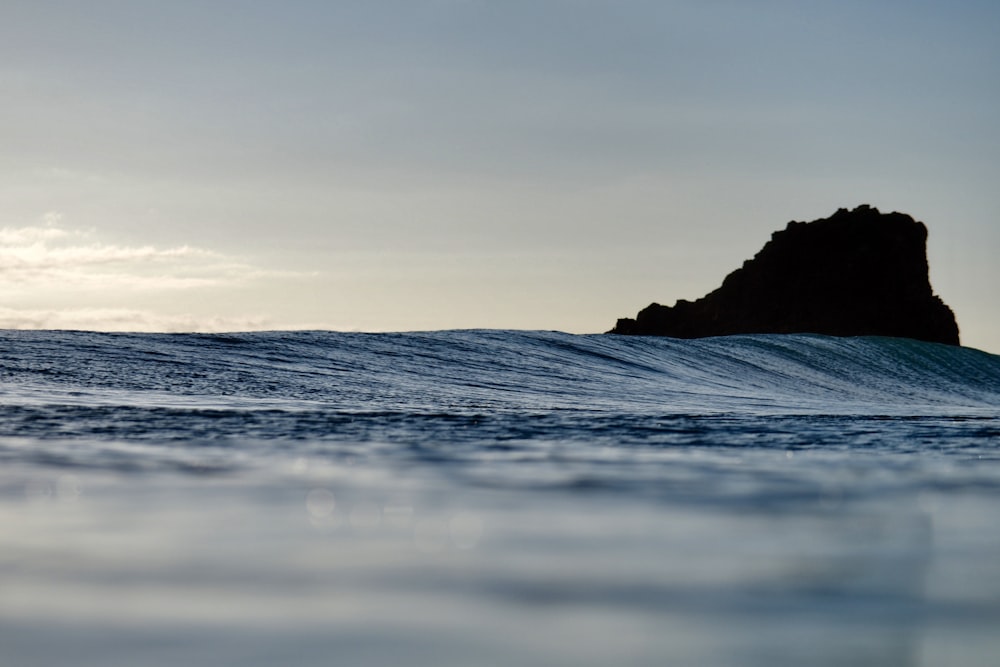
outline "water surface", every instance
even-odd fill
[[[691,341],[535,332],[455,331],[419,334],[266,333],[221,335],[100,334],[80,332],[0,332],[0,645],[10,665],[275,665],[382,664],[453,665],[993,665],[1000,649],[1000,358],[974,350],[894,339],[808,336],[741,336]]]

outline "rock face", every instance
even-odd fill
[[[635,319],[621,318],[610,333],[688,338],[747,333],[814,333],[841,336],[872,335],[901,337],[959,345],[959,331],[952,311],[931,291],[926,254],[927,229],[924,224],[903,213],[883,214],[866,204],[851,211],[842,208],[830,217],[807,223],[791,221],[784,230],[778,231],[756,256],[726,277],[721,287],[694,302],[680,300],[672,308],[654,303],[640,311]]]

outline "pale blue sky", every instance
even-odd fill
[[[493,327],[601,331],[650,302],[697,298],[714,287],[790,219],[809,220],[862,203],[909,213],[929,224],[932,285],[956,311],[965,344],[1000,353],[997,251],[1000,247],[1000,104],[1000,5],[989,2],[726,2],[409,0],[396,2],[6,1],[0,13],[0,256],[0,326],[73,326],[150,329],[316,327],[381,330]]]

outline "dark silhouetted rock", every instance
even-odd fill
[[[777,232],[757,255],[726,277],[721,287],[694,302],[679,300],[672,308],[654,303],[639,312],[635,319],[621,318],[610,333],[688,338],[749,333],[814,333],[841,336],[874,335],[901,337],[959,345],[959,331],[952,311],[931,291],[926,254],[926,226],[903,213],[883,214],[868,205],[851,210],[841,209],[830,217],[807,223],[791,221],[785,229]]]

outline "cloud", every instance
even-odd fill
[[[76,229],[63,225],[63,215],[50,211],[34,225],[0,227],[0,296],[6,303],[0,306],[0,329],[64,329],[147,332],[207,332],[321,328],[275,321],[258,313],[257,300],[248,295],[261,287],[261,280],[273,291],[276,280],[314,278],[316,273],[264,269],[240,258],[192,245],[161,247],[150,245],[125,245],[103,241],[94,229]],[[251,315],[235,311],[241,303],[252,305]],[[218,288],[210,292],[200,291],[206,288]]]
[[[12,228],[5,227],[0,230],[0,246],[7,247],[27,246],[36,244],[45,243],[51,240],[62,238],[68,234],[65,230],[47,227],[34,227]]]
[[[16,309],[0,307],[0,329],[89,330],[128,332],[216,332],[253,331],[296,328],[284,326],[276,326],[264,317],[208,317],[185,314],[181,315],[170,315],[135,309],[115,308],[39,309]]]
[[[261,277],[293,277],[301,274],[263,270],[244,261],[213,251],[188,245],[160,248],[151,245],[131,246],[96,241],[94,230],[72,230],[61,226],[62,216],[55,211],[44,215],[41,225],[0,228],[0,284],[17,289],[55,287],[61,290],[93,289],[133,291],[150,290],[177,290],[239,284]]]

